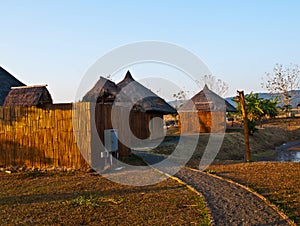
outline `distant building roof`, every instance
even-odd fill
[[[25,86],[25,84],[21,82],[8,72],[4,69],[1,66],[0,69],[0,106],[3,105],[6,97],[10,91],[11,89],[11,87],[21,86]]]
[[[237,111],[235,107],[234,107],[227,101],[215,93],[211,90],[205,85],[203,89],[198,93],[192,97],[190,101],[188,101],[181,107],[179,111],[187,111],[191,110],[202,111],[223,111],[225,107],[227,112],[235,112]]]
[[[13,87],[7,96],[4,103],[4,106],[37,106],[45,104],[52,104],[53,101],[49,92],[45,85],[40,85],[36,86],[29,86]]]

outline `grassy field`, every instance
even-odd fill
[[[253,160],[258,160],[267,157],[272,157],[272,155],[276,155],[277,152],[273,151],[276,146],[280,146],[282,143],[293,140],[300,140],[300,119],[289,119],[287,120],[273,120],[266,123],[254,133],[254,135],[250,137],[250,147]],[[243,161],[245,149],[244,142],[244,133],[243,128],[238,125],[230,128],[230,124],[224,136],[224,140],[216,158],[216,160],[232,160]],[[198,143],[190,163],[193,164],[198,164],[202,156],[207,145],[210,134],[200,134]],[[160,145],[152,152],[169,155],[175,150],[176,143],[172,144],[168,143],[167,145]],[[168,134],[165,140],[177,139],[179,131],[177,127],[169,129]],[[183,136],[189,137],[189,135],[185,135]]]
[[[210,221],[207,212],[206,207],[202,199],[183,185],[171,179],[152,186],[138,187],[126,186],[114,183],[95,173],[75,172],[71,173],[63,172],[35,172],[34,171],[10,174],[0,172],[0,225],[116,225],[210,225]]]
[[[222,165],[213,165],[209,167],[210,172],[213,172],[222,177],[227,178],[249,187],[265,197],[285,213],[300,226],[300,163],[286,163],[264,162],[254,162],[252,163],[246,163]]]

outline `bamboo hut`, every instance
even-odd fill
[[[21,86],[25,86],[25,85],[4,69],[1,66],[0,68],[0,82],[1,80],[0,87],[0,105],[1,107],[4,103],[6,96],[7,96],[11,89],[11,87]]]
[[[167,114],[175,114],[178,112],[160,97],[155,94],[149,89],[145,87],[141,84],[134,80],[130,72],[131,71],[127,71],[125,77],[122,81],[117,84],[121,91],[123,95],[129,97],[129,102],[133,104],[133,106],[130,115],[130,124],[131,128],[134,133],[138,138],[143,139],[147,138],[154,139],[163,136],[163,116]],[[161,120],[152,120],[155,118]]]
[[[37,107],[47,104],[51,104],[53,103],[52,98],[49,92],[46,87],[46,85],[38,85],[34,86],[28,86],[12,87],[5,100],[4,105],[5,106],[20,106],[24,107],[33,106],[39,106]]]
[[[173,114],[177,113],[176,110],[167,103],[161,98],[155,94],[150,90],[134,80],[129,70],[122,81],[117,84],[109,80],[102,77],[99,80],[91,90],[83,97],[83,101],[93,102],[112,105],[114,103],[121,108],[130,108],[130,113],[129,122],[131,130],[135,136],[141,139],[149,138],[154,139],[163,135],[163,115],[168,114]],[[162,120],[151,120],[157,118]]]
[[[180,108],[178,112],[179,112],[181,128],[181,133],[216,133],[224,131],[224,128],[226,128],[226,112],[236,112],[237,110],[227,101],[212,91],[205,85],[203,89],[189,100],[189,101]]]

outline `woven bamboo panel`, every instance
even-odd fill
[[[104,146],[104,130],[113,128],[112,124],[112,120],[116,123],[116,127],[120,140],[124,141],[131,142],[131,136],[128,130],[128,124],[134,136],[141,139],[149,138],[150,134],[149,127],[150,120],[154,117],[158,117],[162,118],[162,115],[156,114],[150,114],[142,112],[131,112],[128,119],[123,117],[128,109],[119,106],[115,108],[117,114],[112,116],[112,105],[106,104],[82,103],[74,104],[61,104],[49,105],[42,107],[0,107],[0,166],[18,166],[39,167],[82,168],[92,164],[92,159],[98,156],[98,152],[102,151],[100,147],[92,145],[94,139],[100,139]],[[119,152],[120,156],[127,156],[130,152],[128,147],[119,141]],[[157,130],[162,130],[162,125],[154,125]],[[92,133],[94,125],[96,136]]]
[[[51,167],[51,166],[67,168],[80,168],[87,167],[87,163],[79,151],[73,130],[72,117],[72,104],[60,104],[56,105],[51,105],[40,108],[34,107],[0,107],[0,166],[13,166],[44,167]],[[89,142],[89,123],[80,128],[86,130],[84,139],[87,147]],[[83,112],[89,112],[89,103],[81,103],[76,105]]]
[[[200,112],[179,112],[180,120],[179,119],[180,125],[181,133],[185,134],[192,133],[218,133],[223,132],[226,125],[225,117],[225,113],[223,112],[204,112],[198,111]]]

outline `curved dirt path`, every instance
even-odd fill
[[[209,175],[200,171],[196,171],[186,168],[182,168],[175,176],[191,186],[201,193],[205,199],[211,212],[211,216],[215,225],[289,225],[276,211],[255,195],[238,185]]]
[[[275,210],[254,194],[234,183],[229,182],[225,180],[214,177],[206,173],[184,167],[177,173],[174,176],[178,178],[202,194],[210,210],[210,214],[213,221],[213,225],[228,225],[232,226],[237,225],[280,225],[290,225],[285,219],[278,214]],[[162,160],[163,157],[155,155],[135,152],[149,164],[152,165]]]

